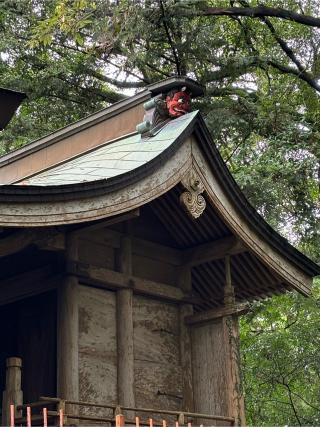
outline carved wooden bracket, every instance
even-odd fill
[[[180,197],[180,200],[192,218],[198,218],[202,214],[206,207],[206,203],[205,198],[201,195],[204,191],[204,186],[200,178],[194,169],[191,169],[184,177],[181,181],[182,185],[185,187],[187,191],[183,192]]]

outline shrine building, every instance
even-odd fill
[[[137,411],[141,408],[176,411],[188,416],[195,413],[217,417],[201,422],[206,425],[245,425],[244,403],[240,374],[238,317],[248,310],[248,303],[291,290],[310,296],[313,277],[320,274],[320,267],[292,246],[267,224],[247,200],[230,173],[211,137],[200,112],[189,110],[192,99],[202,95],[204,89],[190,78],[173,77],[147,87],[141,92],[5,155],[0,158],[0,331],[0,385],[3,392],[3,423],[10,399],[16,404],[38,401],[41,395],[71,401],[116,405]],[[13,390],[8,381],[9,370],[22,371],[21,390]],[[94,414],[92,408],[84,411],[80,408],[76,414]]]

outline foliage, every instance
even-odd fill
[[[27,91],[29,99],[21,108],[18,114],[1,136],[1,153],[15,148],[114,102],[154,81],[176,74],[187,74],[206,86],[206,96],[193,104],[201,110],[224,159],[251,202],[270,224],[317,261],[320,261],[320,143],[320,86],[320,29],[316,27],[265,15],[254,18],[237,14],[214,16],[207,11],[219,8],[261,8],[261,1],[191,0],[0,0],[0,58],[1,86]],[[315,364],[311,362],[318,341],[310,339],[313,328],[319,327],[317,290],[314,299],[305,300],[295,295],[284,296],[257,305],[242,330],[246,370],[245,379],[249,418],[254,425],[317,423],[320,403],[319,390],[316,385],[308,387],[306,379],[319,374]],[[284,9],[303,19],[310,15],[318,17],[318,0],[265,0],[262,5],[277,10]],[[289,402],[288,387],[275,379],[281,373],[298,396],[291,396],[295,404]],[[288,373],[303,357],[308,362],[303,370],[299,364],[293,380]],[[298,319],[292,326],[286,328],[290,316]]]
[[[241,330],[242,338],[242,353],[244,365],[244,381],[246,398],[248,425],[270,426],[279,425],[320,425],[320,403],[319,399],[320,385],[320,369],[319,354],[320,338],[317,332],[320,327],[320,281],[318,281],[313,298],[307,299],[300,295],[290,293],[255,305],[252,313],[242,320]]]

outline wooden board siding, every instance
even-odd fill
[[[79,300],[79,391],[79,399],[85,401],[107,403],[116,403],[117,399],[117,358],[116,335],[116,301],[114,292],[90,288],[80,285]]]
[[[228,397],[226,393],[226,386],[228,381],[227,366],[227,360],[228,355],[223,344],[224,340],[224,333],[222,320],[220,319],[214,322],[200,326],[193,327],[191,332],[192,340],[193,378],[195,412],[206,413],[220,415],[228,415]]]
[[[91,235],[82,236],[79,240],[79,261],[88,264],[90,264],[111,269],[114,269],[115,262],[114,253],[114,249],[106,244],[103,240],[103,235],[104,235],[102,230],[97,230],[90,233]]]
[[[158,301],[140,296],[134,296],[133,301],[134,335],[135,386],[135,393],[136,405],[142,407],[180,409],[182,404],[182,394],[181,373],[179,349],[179,311],[178,306]],[[166,396],[161,395],[157,392],[168,394]]]
[[[160,261],[152,258],[152,254],[144,256],[133,254],[133,275],[142,278],[172,285],[175,285],[176,279],[176,272],[177,268],[171,264]]]

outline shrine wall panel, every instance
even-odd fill
[[[227,357],[225,344],[226,336],[222,319],[203,325],[193,327],[191,331],[192,343],[193,384],[195,412],[222,415],[228,414],[228,398],[226,394],[226,385],[228,381],[227,370]]]
[[[117,354],[116,331],[116,296],[114,292],[102,290],[79,285],[79,399],[83,401],[106,403],[116,403],[117,399]]]
[[[147,407],[160,409],[169,408],[173,410],[177,409],[181,409],[182,383],[182,379],[180,362],[179,335],[179,309],[175,305],[140,296],[134,296],[133,301],[134,339],[134,358],[135,398],[137,407]]]

